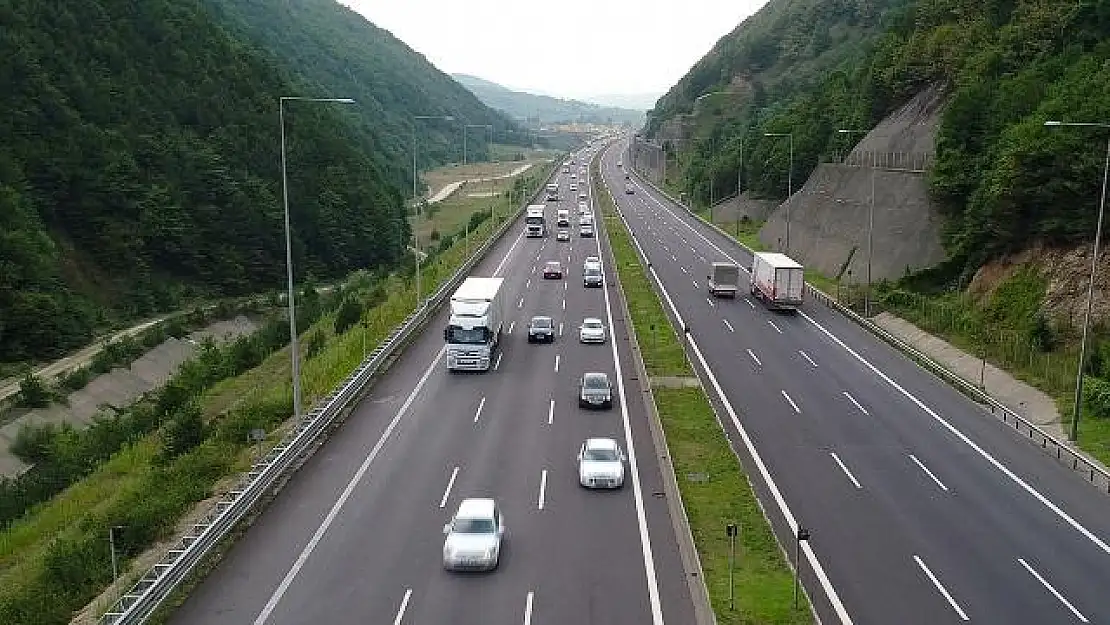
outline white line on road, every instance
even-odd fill
[[[698,283],[697,281],[692,279],[693,286],[696,288],[700,288]]]
[[[809,362],[809,364],[815,368],[818,367],[817,363],[805,352],[803,350],[799,350],[799,354],[807,361]]]
[[[919,556],[914,555],[913,559],[925,573],[939,591],[945,598],[963,621],[969,621],[970,619],[936,577]]]
[[[832,457],[842,470],[852,482],[857,489],[862,489],[862,486],[835,452],[829,452]]]
[[[547,470],[545,469],[541,471],[541,478],[539,490],[538,501],[538,509],[543,511],[545,503],[545,492],[547,480]]]
[[[780,334],[782,334],[782,330],[771,320],[767,320],[770,325]]]
[[[566,291],[568,288],[568,284],[570,284],[566,281],[564,281],[564,290]]]
[[[533,608],[534,591],[528,591],[526,598],[526,602],[524,616],[524,625],[530,625]]]
[[[563,334],[564,325],[563,322],[560,322],[558,329],[558,333],[561,337]]]
[[[509,259],[519,243],[523,240],[524,233],[522,229],[519,235],[498,265],[494,270],[493,277],[497,277]]]
[[[513,322],[512,320],[508,329],[507,334],[511,334],[515,326],[515,319]]]
[[[908,454],[909,458],[939,486],[942,490],[947,492],[948,490],[947,486],[942,482],[913,454]]]
[[[501,362],[503,356],[503,352],[499,352],[496,360],[494,364],[494,370],[498,369]]]
[[[478,421],[483,409],[486,402],[486,398],[482,397],[479,404],[477,409],[473,420],[475,423]]]
[[[716,305],[714,301],[711,298],[707,297],[706,300],[709,306],[711,307],[715,307]]]
[[[536,272],[536,267],[534,264],[531,271],[532,274],[535,274]]]
[[[553,417],[555,405],[555,400],[551,398],[549,405],[549,409],[547,423],[550,426],[553,422]]]
[[[531,279],[529,278],[526,282],[526,289],[529,288],[530,288]]]
[[[750,357],[755,363],[758,367],[762,367],[762,364],[760,360],[756,355],[750,348],[746,350]]]
[[[755,304],[749,299],[745,298],[744,300],[746,304],[748,304],[750,308],[754,310],[755,308]]]
[[[554,366],[554,373],[558,373],[559,369],[560,359],[560,355],[556,354]]]
[[[677,258],[676,255],[672,254],[671,253],[672,260],[673,262],[677,262]]]
[[[444,493],[439,504],[439,508],[445,508],[447,502],[451,491],[460,469],[457,465],[453,470],[450,477]]]
[[[684,267],[680,267],[681,271],[688,274],[688,270],[683,266]]]
[[[438,371],[437,365],[447,349],[443,346],[434,358],[370,452],[365,458],[327,514],[254,621],[254,625],[264,625],[306,562],[336,518],[347,501],[369,469],[373,461],[384,446],[386,441],[411,406],[415,399],[434,371]]]
[[[1047,581],[1047,580],[1036,571],[1022,558],[1017,558],[1018,562],[1046,588],[1062,603],[1083,623],[1089,623],[1089,620],[1080,612],[1059,592],[1051,585]]]
[[[857,407],[860,411],[869,416],[869,412],[850,394],[846,391],[842,391],[843,395]]]
[[[723,319],[723,322],[730,332],[734,332],[734,329],[730,322],[726,319]]]
[[[791,406],[797,414],[802,413],[797,405],[786,392],[785,390],[779,390],[782,395]]]
[[[524,297],[521,297],[518,303],[518,308],[522,308],[524,303]]]
[[[392,625],[400,625],[404,616],[408,604],[412,594],[412,588],[407,588]]]
[[[562,310],[565,310],[566,308],[566,301],[564,297],[561,304]]]

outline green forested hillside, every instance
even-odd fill
[[[134,315],[173,305],[182,294],[205,292],[233,293],[282,287],[284,274],[277,97],[304,91],[281,76],[255,48],[234,39],[214,21],[206,6],[192,0],[80,0],[52,3],[0,0],[0,255],[0,361],[49,356],[87,340],[96,324],[116,314]],[[353,131],[352,112],[318,105],[287,111],[291,203],[296,266],[300,275],[332,276],[356,267],[377,267],[397,262],[408,231],[401,196],[370,157],[376,145]]]
[[[644,115],[642,111],[612,107],[605,107],[581,101],[553,97],[511,90],[499,84],[478,77],[465,74],[453,74],[454,79],[476,95],[485,104],[519,118],[524,118],[542,123],[563,123],[630,124],[638,126],[643,122]]]
[[[359,127],[376,149],[374,154],[392,182],[402,189],[411,189],[411,147],[412,115],[452,115],[455,121],[422,120],[416,124],[420,145],[420,168],[451,161],[462,161],[462,124],[493,124],[495,142],[524,145],[528,136],[503,115],[485,106],[473,95],[387,31],[380,29],[352,10],[332,0],[203,0],[228,26],[265,50],[267,55],[298,87],[298,92],[356,98],[359,104],[351,112],[360,122]],[[467,143],[468,159],[485,158],[487,147],[485,130],[470,128]]]
[[[1078,3],[1058,0],[921,0],[917,2],[819,2],[815,0],[772,0],[762,11],[725,38],[666,95],[652,114],[649,134],[656,134],[666,121],[691,110],[696,95],[729,88],[735,76],[747,76],[755,86],[739,106],[708,106],[709,114],[694,115],[695,137],[678,157],[686,186],[695,197],[707,200],[710,176],[719,180],[717,189],[735,187],[739,138],[745,134],[746,185],[764,197],[782,197],[788,158],[785,142],[763,139],[764,131],[794,133],[795,181],[804,180],[821,156],[850,145],[835,129],[869,127],[925,87],[936,82],[947,87],[950,99],[938,133],[936,163],[930,177],[931,191],[947,217],[947,242],[952,258],[942,273],[950,278],[978,267],[984,260],[1037,242],[1066,243],[1092,237],[1106,133],[1044,128],[1044,119],[1110,122],[1110,0]],[[805,34],[835,33],[862,24],[879,35],[845,38],[827,72],[812,72],[817,62],[809,51],[821,48]],[[809,19],[772,19],[793,12]]]

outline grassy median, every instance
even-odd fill
[[[793,576],[763,515],[743,469],[732,449],[703,391],[699,388],[663,388],[653,388],[653,395],[660,417],[694,540],[703,568],[704,578],[718,624],[808,624],[814,621],[803,596],[799,610],[793,607]],[[605,220],[606,229],[646,368],[652,377],[692,375],[679,338],[670,323],[633,246],[628,231],[614,209],[611,198],[600,182],[600,174],[594,164],[594,194]],[[725,530],[727,523],[736,523],[740,529],[734,574],[735,610],[729,607],[728,563],[729,545]],[[692,474],[708,475],[708,480],[690,480]]]

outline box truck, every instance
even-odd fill
[[[753,255],[750,286],[752,295],[758,298],[769,308],[795,310],[802,304],[804,286],[804,271],[803,266],[782,253],[758,252]]]
[[[449,371],[467,370],[488,371],[491,366],[493,354],[499,346],[504,319],[503,302],[503,278],[486,278],[468,277],[453,294],[450,301],[450,318],[444,333],[447,349],[446,358]]]
[[[708,290],[711,295],[721,297],[735,297],[738,291],[740,269],[738,265],[732,263],[718,262],[711,263],[710,273],[707,277]]]
[[[537,205],[530,205],[526,207],[525,228],[527,237],[547,237],[547,230],[545,212],[545,207],[542,203]]]

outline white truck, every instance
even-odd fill
[[[540,204],[530,205],[526,208],[525,224],[526,236],[531,238],[547,236],[547,224],[545,214],[545,205]]]
[[[570,215],[568,209],[558,209],[557,214],[557,226],[564,227],[570,227]]]
[[[559,185],[557,182],[553,182],[546,185],[546,201],[559,201]]]
[[[719,297],[736,297],[739,286],[739,275],[740,269],[738,265],[732,263],[720,262],[713,262],[710,268],[710,274],[707,278],[708,290],[711,295]]]
[[[758,298],[769,308],[795,310],[802,304],[804,288],[804,271],[803,266],[782,253],[758,252],[753,255],[750,286],[752,295]]]
[[[488,278],[468,277],[453,294],[450,301],[450,318],[444,334],[448,370],[469,370],[488,371],[492,365],[494,352],[498,349],[504,320],[503,303],[503,278]]]

